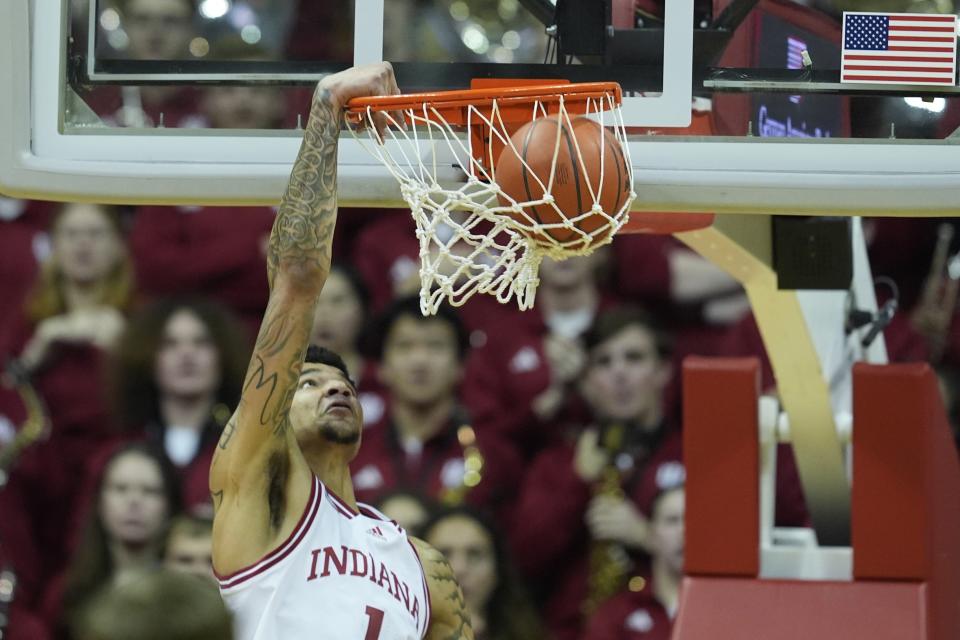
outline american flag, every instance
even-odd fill
[[[843,41],[841,81],[853,83],[908,84],[931,84],[954,85],[956,76],[956,51],[957,47],[956,16],[931,14],[900,14],[853,12],[843,12]]]

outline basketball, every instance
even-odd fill
[[[542,199],[549,184],[558,134],[560,136],[554,181],[550,192],[554,198],[556,208],[548,204],[526,206],[524,212],[508,211],[509,215],[526,225],[553,225],[588,214],[573,223],[576,228],[551,227],[526,231],[538,242],[549,246],[559,242],[569,249],[577,249],[586,244],[605,239],[611,231],[600,231],[588,242],[576,229],[590,235],[609,225],[609,216],[613,217],[630,197],[631,186],[626,159],[622,148],[615,135],[587,117],[574,117],[568,122],[553,116],[536,119],[523,126],[511,136],[514,148],[505,147],[496,164],[495,179],[502,192],[497,196],[502,206],[511,206],[510,198],[520,203]],[[594,195],[605,214],[590,212],[594,204]],[[582,162],[578,158],[578,147]]]

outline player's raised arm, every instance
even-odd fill
[[[442,553],[424,541],[416,538],[410,538],[420,558],[430,593],[431,617],[425,640],[475,640],[470,617],[463,595],[452,568]]]
[[[290,428],[288,413],[298,384],[316,302],[329,271],[333,233],[336,220],[337,151],[344,106],[353,97],[399,93],[389,63],[359,67],[326,77],[317,85],[303,141],[270,236],[267,260],[271,293],[246,377],[239,406],[223,432],[210,472],[210,486],[215,508],[214,564],[222,574],[257,560],[287,534],[306,505],[310,489],[310,470],[298,449]]]

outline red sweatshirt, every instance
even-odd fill
[[[7,620],[0,620],[0,636],[9,640],[46,640],[50,637],[48,630],[41,619],[32,611],[32,607],[22,596],[20,576],[15,573],[16,583],[13,594],[13,602],[9,606],[8,612],[9,616]],[[5,571],[13,567],[5,549],[0,545],[0,569]]]
[[[554,419],[543,421],[538,418],[532,407],[534,400],[550,386],[552,374],[544,348],[544,340],[550,332],[541,312],[535,307],[523,312],[516,311],[504,317],[504,321],[486,330],[485,344],[474,351],[470,359],[462,387],[464,403],[478,422],[484,424],[525,451],[537,451],[557,440],[564,425],[580,424],[589,417],[579,395],[572,392],[566,394],[566,400]],[[601,311],[616,304],[613,298],[605,297],[599,302]]]
[[[87,461],[103,444],[115,437],[104,388],[106,356],[101,350],[90,345],[54,343],[45,365],[34,374],[33,385],[45,405],[50,424],[49,435],[25,452],[11,475],[10,484],[5,488],[14,518],[20,518],[21,532],[28,532],[28,537],[15,535],[16,545],[10,544],[11,557],[30,566],[28,581],[35,579],[42,582],[58,570],[66,559],[68,522],[80,488],[77,478],[82,478]],[[19,353],[33,332],[33,327],[21,319],[20,329],[15,331],[14,352]],[[1,520],[8,520],[5,511]]]
[[[357,501],[373,504],[383,495],[393,490],[410,490],[438,500],[443,499],[445,491],[461,487],[465,471],[464,450],[457,437],[457,428],[469,422],[454,415],[442,430],[424,442],[419,452],[406,452],[401,443],[389,412],[381,422],[364,430],[361,450],[350,466]],[[509,517],[512,502],[522,469],[518,454],[509,446],[504,444],[495,436],[480,428],[476,430],[477,446],[483,458],[480,484],[468,492],[466,501],[472,505],[489,509],[504,525]]]
[[[4,311],[0,315],[0,363],[13,354],[14,332],[19,329],[19,312],[38,272],[39,264],[49,254],[49,240],[46,230],[49,220],[51,207],[48,203],[13,200],[0,197],[0,298],[3,302]],[[17,217],[8,218],[2,214]]]
[[[590,619],[586,631],[582,636],[582,640],[670,640],[673,621],[666,610],[653,594],[651,581],[647,580],[643,589],[638,592],[625,590],[609,599],[600,606]]]
[[[579,477],[573,467],[575,449],[572,443],[562,443],[545,451],[535,459],[525,478],[515,510],[511,541],[518,567],[527,577],[545,588],[546,604],[543,612],[545,621],[555,640],[576,640],[582,631],[581,605],[587,595],[590,537],[585,521],[587,508],[593,496],[593,488]],[[679,431],[669,431],[649,458],[622,485],[627,496],[642,510],[660,491],[683,481],[682,451]],[[644,563],[646,559],[638,555],[638,563]]]
[[[395,296],[396,287],[401,283],[416,275],[419,269],[419,245],[416,235],[415,224],[409,212],[398,211],[394,214],[381,216],[358,234],[354,245],[352,261],[369,289],[371,310],[376,314],[384,309]]]
[[[266,268],[265,247],[275,216],[274,209],[265,207],[169,207],[148,206],[138,209],[129,238],[138,284],[142,293],[151,298],[183,294],[194,294],[211,298],[231,309],[249,326],[253,335],[258,329],[269,293]]]

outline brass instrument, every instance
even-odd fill
[[[463,450],[464,468],[465,466],[463,481],[459,486],[444,489],[440,496],[440,503],[449,506],[454,506],[462,504],[471,490],[480,484],[482,477],[482,472],[484,464],[484,459],[476,443],[476,435],[474,430],[471,426],[464,424],[457,429],[457,438]]]
[[[46,410],[40,397],[30,382],[28,374],[20,368],[16,361],[11,361],[8,365],[6,374],[0,378],[5,386],[13,387],[19,395],[27,411],[27,418],[12,441],[0,451],[0,489],[6,484],[9,474],[22,452],[41,438],[47,431],[49,424]]]
[[[632,564],[629,554],[622,545],[610,541],[592,540],[590,546],[589,569],[587,596],[582,604],[582,612],[585,617],[589,617],[601,603],[621,590],[626,583]],[[625,442],[626,430],[624,425],[618,423],[607,426],[601,436],[601,445],[608,454],[608,462],[593,490],[593,497],[602,495],[619,498],[626,497],[622,488],[622,473],[616,462],[617,454],[622,451]]]

